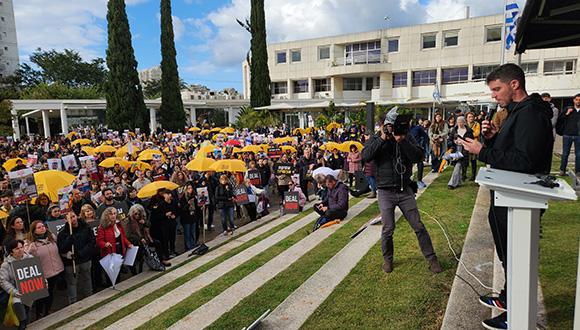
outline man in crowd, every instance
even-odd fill
[[[568,163],[568,157],[569,157],[572,144],[574,144],[575,156],[575,170],[576,176],[580,176],[580,93],[575,95],[573,102],[573,106],[562,112],[558,119],[558,123],[557,125],[562,127],[563,143],[563,149],[559,175],[564,176]]]
[[[97,208],[96,213],[98,219],[100,219],[102,214],[107,207],[113,207],[117,210],[119,219],[122,220],[127,216],[128,212],[128,207],[125,201],[121,202],[115,200],[115,194],[111,188],[105,188],[102,192],[104,198],[104,202]]]
[[[488,164],[493,168],[523,173],[534,174],[541,173],[546,174],[550,173],[553,145],[553,139],[551,119],[553,115],[551,107],[537,94],[528,95],[525,84],[525,76],[523,71],[519,66],[510,63],[500,66],[489,74],[486,81],[494,99],[498,102],[499,106],[507,109],[507,118],[502,125],[501,130],[488,120],[482,121],[482,130],[485,140],[484,144],[468,138],[462,143],[468,152],[478,155],[479,160]],[[506,276],[504,287],[499,296],[490,295],[480,297],[480,302],[488,307],[497,309],[504,312],[494,318],[482,321],[483,326],[488,329],[507,329],[507,303],[509,298],[506,293],[507,287],[507,254],[508,214],[506,207],[495,207],[492,202],[488,215],[489,222],[497,252]],[[492,191],[490,200],[494,201],[494,192]]]
[[[325,218],[325,221],[330,221],[339,219],[343,219],[347,216],[348,208],[348,190],[345,184],[337,181],[337,179],[332,175],[328,175],[325,180],[328,191],[322,202],[315,205],[314,210],[319,214]]]
[[[553,134],[555,139],[556,135],[556,126],[559,116],[559,111],[552,102],[552,98],[550,94],[546,92],[545,92],[541,94],[542,99],[549,104],[551,108],[553,113],[553,117],[551,119],[552,126],[553,128]]]
[[[147,179],[142,171],[138,171],[137,174],[137,179],[133,182],[132,186],[137,190],[137,192],[143,187],[152,182],[148,179]]]
[[[385,122],[387,113],[383,113],[379,119],[380,133],[373,136],[366,143],[362,152],[363,161],[367,162],[374,161],[376,168],[376,177],[378,192],[378,200],[383,224],[382,233],[382,250],[384,262],[383,269],[386,273],[391,273],[394,267],[393,262],[394,249],[393,244],[393,235],[395,228],[394,210],[397,205],[400,209],[415,232],[422,252],[428,263],[430,271],[434,273],[441,273],[442,269],[439,263],[429,234],[421,220],[415,198],[415,192],[412,186],[411,176],[413,164],[423,161],[424,153],[411,136],[393,134],[393,122]]]
[[[309,201],[308,184],[313,181],[312,178],[312,172],[315,166],[316,162],[313,156],[310,148],[305,148],[304,153],[300,160],[298,164],[299,173],[300,185],[302,191],[306,197],[306,201]]]

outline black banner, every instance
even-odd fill
[[[18,290],[21,295],[22,303],[30,307],[34,301],[49,296],[47,283],[38,257],[34,257],[32,258],[26,258],[12,262],[12,266]]]
[[[286,192],[284,195],[284,209],[285,213],[299,213],[299,196],[298,192]]]
[[[294,172],[294,166],[290,163],[276,163],[274,167],[276,175],[292,175]]]

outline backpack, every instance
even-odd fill
[[[166,269],[165,265],[162,264],[158,256],[158,255],[154,249],[148,246],[144,246],[143,248],[144,254],[144,260],[151,270],[158,271],[165,271]]]

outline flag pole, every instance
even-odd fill
[[[504,2],[502,10],[502,30],[501,34],[502,38],[501,47],[501,52],[500,65],[506,64],[505,63],[505,57],[506,37],[507,37],[506,30],[506,13],[507,1],[509,0],[504,0]]]

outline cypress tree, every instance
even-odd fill
[[[109,71],[108,78],[105,89],[107,103],[106,120],[109,128],[117,130],[139,128],[143,131],[149,131],[149,118],[148,111],[145,105],[137,70],[137,63],[134,54],[124,0],[109,0],[107,16],[108,28],[108,47],[106,53],[106,60]]]
[[[176,52],[174,42],[174,36],[171,11],[171,0],[161,0],[161,53],[162,57],[161,66],[162,73],[161,86],[161,94],[160,121],[163,128],[175,132],[181,132],[185,125],[185,114],[180,92],[180,83],[178,73],[176,58]]]
[[[268,66],[268,59],[266,41],[266,28],[264,6],[264,0],[251,0],[250,29],[251,27],[251,51],[250,74],[250,90],[251,106],[256,107],[267,106],[271,104],[270,77]]]

